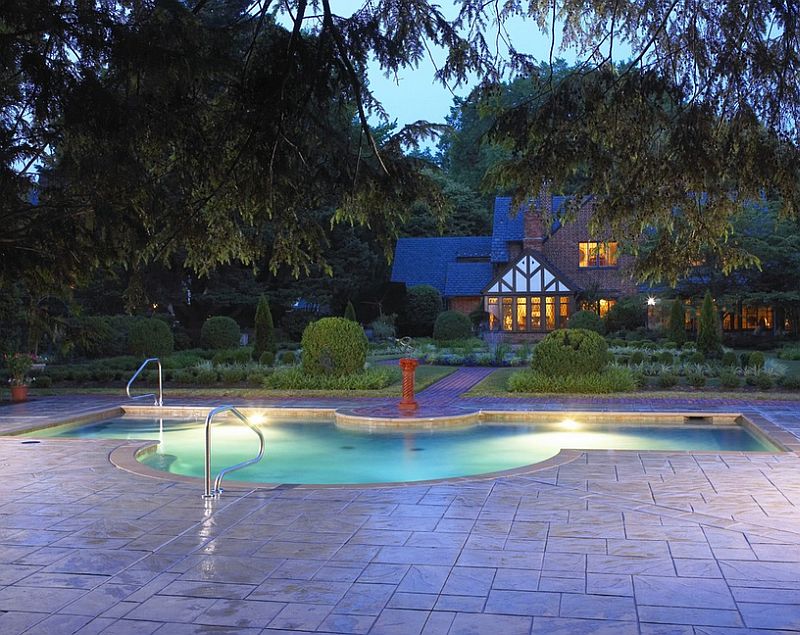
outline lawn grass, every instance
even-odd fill
[[[236,397],[248,399],[271,397],[392,397],[401,395],[401,381],[399,380],[385,388],[376,390],[273,390],[255,387],[218,386],[210,387],[170,387],[169,383],[165,383],[164,392],[172,397],[182,398],[205,397]],[[57,388],[41,389],[31,388],[30,393],[32,397],[41,396],[75,394],[116,394],[124,398],[124,389],[116,387],[87,387],[83,388]],[[423,365],[416,368],[415,387],[418,392],[454,372],[458,367],[448,366]],[[149,391],[153,387],[141,386],[142,393]]]
[[[628,398],[637,399],[726,399],[748,401],[774,400],[779,401],[800,401],[800,392],[789,392],[776,389],[771,391],[754,391],[742,389],[738,391],[727,391],[712,389],[693,389],[685,387],[671,390],[654,390],[650,389],[625,393],[615,393],[608,395],[597,395],[597,397],[608,397],[620,399]],[[512,368],[501,368],[496,370],[466,393],[463,397],[491,397],[514,398],[546,397],[551,396],[559,398],[568,397],[595,397],[595,395],[576,394],[522,393],[511,393],[506,388],[507,382],[510,375],[520,369]],[[791,362],[799,366],[800,362]]]

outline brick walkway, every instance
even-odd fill
[[[470,367],[468,368],[460,368],[453,373],[436,382],[418,394],[420,400],[436,402],[436,401],[447,402],[454,400],[493,373],[495,369],[482,367]]]

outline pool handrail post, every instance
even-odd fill
[[[158,357],[148,358],[143,362],[130,379],[126,387],[126,392],[129,399],[133,400],[137,400],[149,397],[154,398],[154,406],[163,407],[163,389],[162,366],[159,358]],[[158,393],[147,393],[142,395],[132,396],[130,390],[133,383],[150,362],[156,362],[158,369]]]
[[[204,499],[209,499],[217,497],[223,491],[221,487],[222,480],[228,473],[259,462],[263,458],[265,447],[265,438],[259,427],[251,422],[234,405],[221,405],[210,410],[205,421],[205,455],[204,478]],[[212,442],[211,425],[214,416],[226,411],[230,412],[255,432],[259,439],[259,450],[257,456],[221,470],[216,477],[213,490],[211,486],[211,446]]]

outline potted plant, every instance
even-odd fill
[[[27,376],[35,361],[35,356],[25,353],[15,353],[11,355],[4,355],[5,363],[10,375],[9,381],[11,389],[11,398],[13,402],[27,401],[28,385],[31,378]]]

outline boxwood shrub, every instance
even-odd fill
[[[663,373],[658,376],[657,382],[659,387],[665,389],[671,388],[675,387],[678,383],[678,377],[672,373]]]
[[[721,365],[727,367],[737,366],[737,357],[735,353],[731,351],[727,351],[723,353],[721,360]]]
[[[765,363],[765,358],[764,353],[759,351],[755,351],[750,354],[748,359],[747,366],[754,368],[760,369],[764,367]]]
[[[282,364],[287,365],[294,365],[296,361],[296,356],[294,351],[286,350],[279,353],[278,357],[278,361]]]
[[[219,351],[213,356],[212,361],[213,365],[234,364],[245,364],[251,361],[252,357],[252,347],[237,347]]]
[[[608,348],[605,339],[596,332],[584,329],[564,329],[551,332],[535,347],[532,360],[532,369],[549,377],[562,376],[582,375],[600,372],[606,366],[608,359]]]
[[[305,330],[302,337],[302,370],[311,375],[329,374],[339,376],[358,373],[363,371],[368,350],[368,341],[363,329],[359,324],[341,317],[327,317],[312,323]]]
[[[736,373],[731,370],[725,370],[720,373],[720,383],[721,387],[729,389],[739,388],[741,384],[741,379]]]
[[[604,394],[618,392],[628,392],[634,390],[636,386],[636,380],[633,373],[628,368],[612,367],[602,372],[595,372],[579,375],[567,375],[557,376],[547,375],[541,372],[529,370],[515,372],[508,379],[507,388],[510,392],[547,393]]]
[[[239,346],[241,336],[239,327],[235,320],[229,317],[223,316],[217,316],[206,319],[201,329],[201,340],[204,346],[210,349],[229,349]]]
[[[595,312],[591,311],[582,310],[573,314],[569,319],[569,328],[576,329],[582,329],[591,330],[600,334],[604,334],[606,330],[606,325],[602,318]]]
[[[174,346],[173,336],[168,325],[160,319],[151,318],[137,320],[131,327],[128,339],[129,352],[134,356],[147,357],[165,357],[172,354]]]
[[[472,337],[472,324],[469,318],[465,315],[457,311],[448,310],[439,314],[436,319],[433,330],[433,338],[438,342],[446,342],[466,339]]]
[[[299,367],[279,369],[264,379],[264,387],[272,389],[293,390],[375,390],[384,388],[400,380],[400,373],[398,369],[389,367],[371,368],[367,370],[347,375],[339,375],[327,374],[313,375],[305,372]]]

